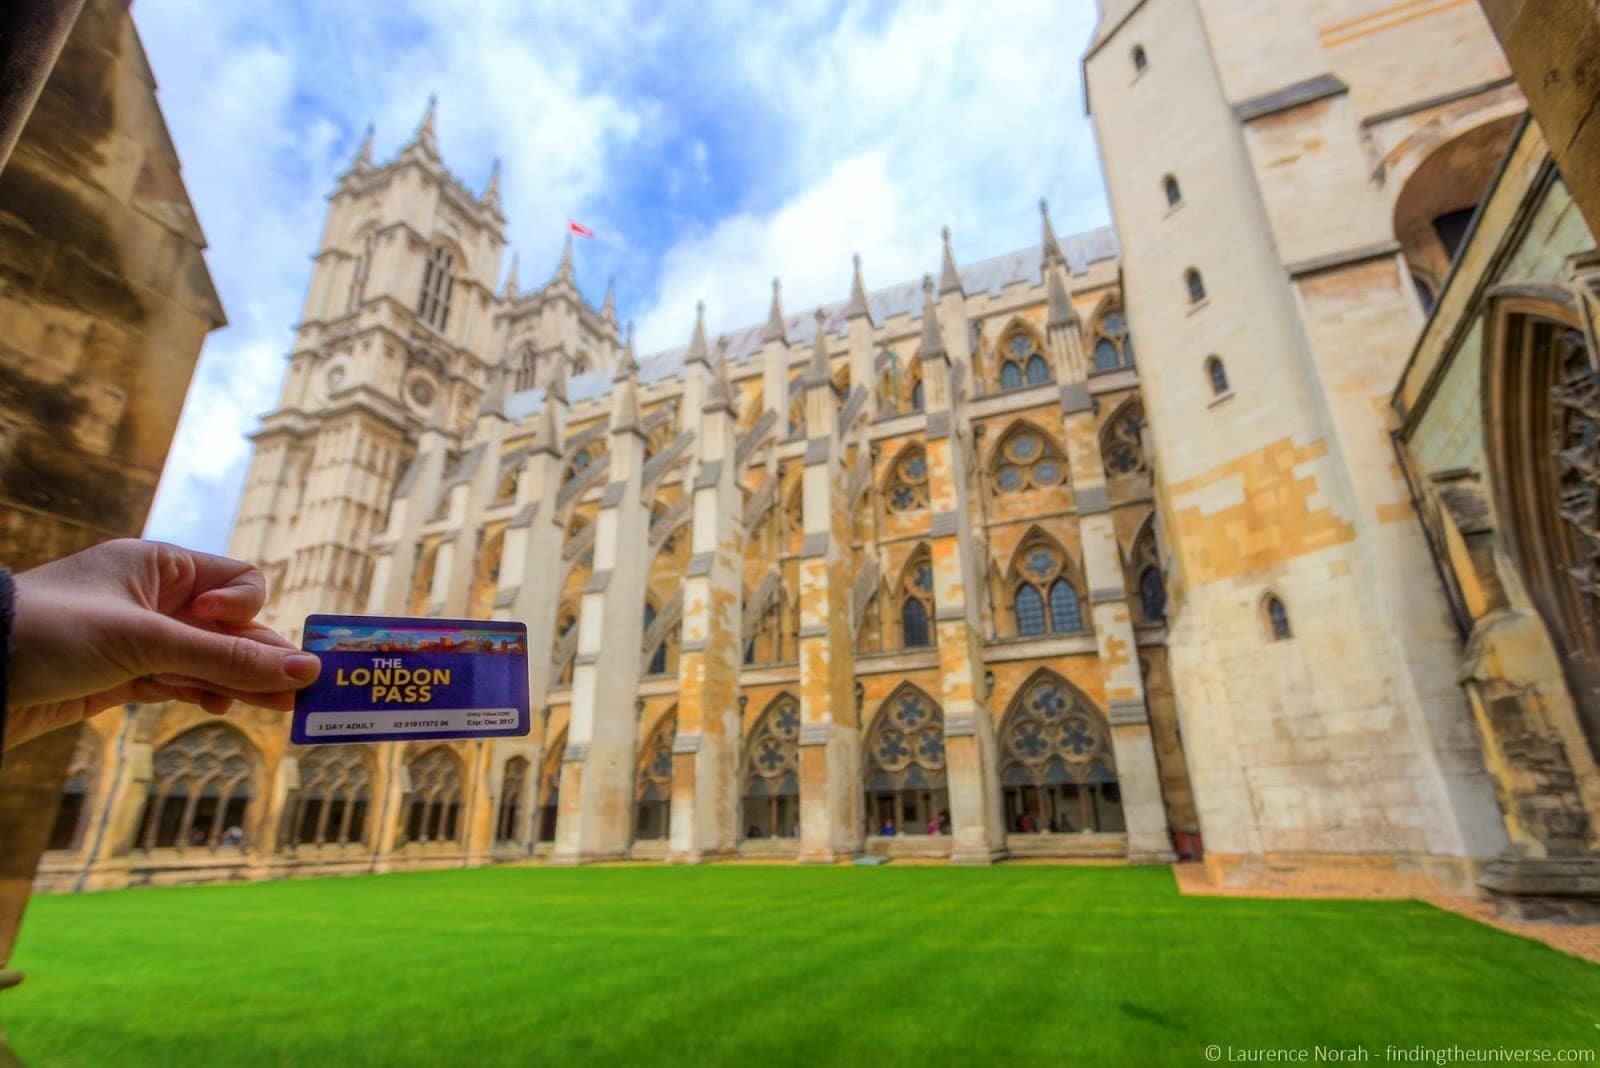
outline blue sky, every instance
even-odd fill
[[[637,4],[614,0],[276,0],[140,0],[133,10],[209,246],[208,259],[231,323],[207,341],[146,535],[220,552],[226,545],[256,418],[274,405],[324,215],[325,198],[372,121],[380,160],[390,157],[414,130],[430,92],[438,95],[438,137],[447,164],[472,188],[481,189],[495,157],[504,161],[503,196],[523,287],[543,282],[554,268],[569,215],[599,234],[578,246],[578,281],[596,302],[614,276],[622,317],[636,319],[644,353],[686,340],[696,300],[704,298],[712,331],[761,320],[775,274],[791,310],[846,295],[852,251],[861,253],[869,288],[937,269],[940,225],[951,225],[959,260],[977,260],[1038,241],[1037,198],[1047,196],[1061,233],[1108,222],[1091,129],[1083,113],[1078,60],[1096,18],[1092,0],[919,0],[905,4],[833,2]]]

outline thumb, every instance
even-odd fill
[[[222,688],[249,693],[269,693],[300,689],[315,679],[320,671],[320,661],[315,655],[291,648],[265,643],[247,635],[219,633],[192,626],[168,617],[157,617],[150,629],[148,663],[152,673],[182,674]]]

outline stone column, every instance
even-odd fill
[[[626,856],[631,842],[633,778],[637,729],[634,705],[639,677],[646,564],[641,548],[648,538],[648,515],[641,496],[645,436],[640,427],[635,362],[626,351],[614,377],[609,474],[595,525],[595,570],[582,595],[573,680],[571,722],[562,770],[557,838],[553,860],[565,864]]]
[[[811,360],[803,380],[807,442],[802,475],[803,542],[799,567],[801,627],[799,648],[801,704],[800,758],[801,862],[829,862],[860,853],[864,839],[860,723],[854,695],[853,645],[849,619],[851,600],[850,552],[852,537],[845,501],[835,393],[830,375],[823,313],[819,309]]]
[[[1066,381],[1061,390],[1068,466],[1075,494],[1090,606],[1107,706],[1106,712],[1124,811],[1130,860],[1169,862],[1173,854],[1131,616],[1100,449],[1092,398],[1084,378]],[[1051,349],[1069,355],[1076,347],[1077,320],[1064,317],[1053,300],[1049,328]]]
[[[988,863],[1004,854],[1004,828],[994,725],[983,698],[984,670],[977,601],[967,593],[979,589],[968,504],[966,462],[955,378],[939,325],[939,316],[932,297],[932,278],[926,278],[920,354],[925,399],[931,551],[941,683],[940,701],[944,711],[947,778],[951,806],[952,860],[961,863]]]
[[[735,416],[726,374],[725,353],[719,343],[719,359],[707,372],[698,438],[697,473],[692,486],[692,556],[684,578],[679,667],[678,725],[674,751],[669,859],[689,862],[737,851],[738,825],[739,674],[742,660],[741,632],[742,500],[737,476]]]

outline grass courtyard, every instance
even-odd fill
[[[15,961],[29,979],[0,1000],[12,1044],[30,1064],[200,1064],[603,1063],[607,1064],[1206,1063],[1204,1048],[1364,1046],[1382,1064],[1386,1045],[1595,1049],[1600,1042],[1600,968],[1420,903],[1182,898],[1166,868],[719,868],[490,869],[45,897],[32,903]]]

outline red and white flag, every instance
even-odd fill
[[[589,239],[593,239],[595,235],[593,231],[585,227],[573,220],[569,219],[568,229],[570,233]]]

